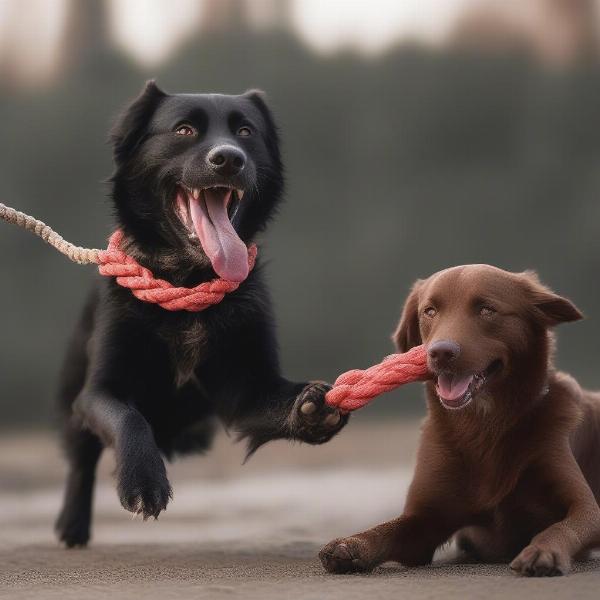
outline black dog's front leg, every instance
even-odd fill
[[[240,432],[241,436],[248,440],[249,455],[266,442],[278,439],[296,440],[312,444],[321,444],[326,442],[342,429],[348,420],[348,415],[326,404],[325,395],[331,386],[320,381],[297,383],[288,381],[280,375],[277,347],[268,318],[263,320],[254,316],[253,320],[229,338],[223,329],[219,336],[225,354],[215,354],[213,358],[198,374],[200,381],[206,382],[209,396],[214,399],[217,410],[225,423]]]
[[[246,391],[242,407],[232,420],[235,427],[248,441],[249,456],[263,444],[276,439],[296,440],[311,444],[322,444],[328,441],[344,427],[348,420],[348,415],[328,406],[325,402],[325,395],[331,386],[323,382],[294,383],[281,379],[276,386]],[[256,398],[261,401],[253,402]]]
[[[150,426],[142,414],[133,407],[112,397],[108,393],[97,390],[84,389],[75,402],[75,415],[81,419],[82,423],[100,438],[106,446],[114,447],[117,466],[116,472],[118,493],[122,506],[132,512],[143,515],[144,519],[151,517],[157,518],[160,512],[165,509],[172,494],[163,459],[157,446]]]

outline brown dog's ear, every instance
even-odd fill
[[[417,280],[413,286],[404,306],[401,318],[397,328],[392,337],[394,343],[399,352],[406,352],[413,347],[422,344],[419,326],[418,309],[420,294],[420,290],[423,284],[423,280]]]
[[[168,95],[157,86],[154,80],[149,80],[138,97],[134,99],[118,118],[111,130],[109,137],[113,147],[115,161],[117,165],[122,164],[133,152],[137,148],[144,137],[145,128],[161,100]]]
[[[569,300],[556,294],[551,290],[540,282],[539,278],[535,272],[531,271],[527,271],[520,275],[524,279],[528,296],[528,300],[531,304],[533,314],[547,326],[551,327],[561,323],[577,321],[583,319],[584,317],[580,310]]]

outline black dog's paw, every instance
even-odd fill
[[[82,513],[81,514],[71,511],[66,507],[61,513],[56,522],[55,526],[55,530],[59,540],[65,544],[67,548],[82,547],[86,546],[90,538],[90,515]]]
[[[136,514],[141,514],[145,520],[151,517],[158,518],[161,511],[165,510],[169,501],[172,497],[172,490],[167,478],[163,459],[158,455],[149,459],[139,460],[134,463],[129,463],[120,468],[118,472],[118,491],[120,502],[125,509]]]
[[[290,425],[292,433],[295,438],[311,444],[320,444],[328,441],[345,426],[349,418],[347,414],[342,414],[338,409],[328,406],[325,402],[325,394],[332,388],[329,384],[322,382],[312,382],[301,391],[294,404],[290,418]]]

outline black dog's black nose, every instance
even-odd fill
[[[447,363],[456,359],[460,353],[460,347],[456,342],[449,340],[440,340],[431,344],[428,348],[428,354],[430,359],[438,363]]]
[[[229,176],[238,174],[244,169],[246,161],[246,156],[241,150],[233,146],[225,145],[213,148],[207,155],[207,161],[210,167],[219,174]]]

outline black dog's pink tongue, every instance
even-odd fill
[[[228,216],[227,208],[233,191],[227,188],[208,188],[201,191],[201,197],[197,200],[190,198],[191,215],[194,227],[204,250],[210,260],[214,270],[222,279],[237,282],[245,280],[248,274],[248,254],[247,247],[237,234]]]

